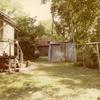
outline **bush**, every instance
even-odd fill
[[[77,58],[78,62],[79,63],[81,64],[79,65],[83,65],[90,68],[98,68],[98,60],[96,59],[98,59],[95,46],[91,45],[84,45],[86,46],[81,46],[77,48],[77,54],[78,60]]]
[[[40,57],[38,56],[40,55],[35,53],[36,48],[35,50],[36,47],[35,44],[31,44],[33,43],[28,40],[20,40],[19,43],[24,54],[24,59],[29,60],[36,59],[34,58]]]

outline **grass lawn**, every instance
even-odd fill
[[[29,72],[25,73],[17,73],[13,74],[5,75],[0,74],[0,100],[100,100],[100,74],[97,70],[93,69],[89,69],[85,67],[78,67],[68,63],[56,64],[48,64],[45,58],[43,59],[37,59],[33,64],[37,66],[37,68]]]

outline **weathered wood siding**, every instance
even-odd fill
[[[66,42],[62,43],[54,43],[49,45],[49,55],[48,53],[49,57],[48,55],[49,59],[49,62],[62,62],[69,61],[74,62],[76,59],[76,51],[75,44],[69,43],[64,43]]]
[[[6,24],[3,30],[3,40],[14,40],[14,28],[8,24],[4,23],[5,24]]]
[[[3,27],[2,29],[3,25],[3,21],[1,19],[0,22],[0,41],[2,39],[3,33]]]
[[[4,28],[3,26],[3,31],[1,40],[5,41],[9,41],[7,42],[0,42],[0,55],[4,54],[2,53],[4,52],[8,54],[9,55],[14,55],[14,28],[8,24],[4,23],[3,24]],[[6,24],[6,25],[5,26],[5,24]]]
[[[75,61],[76,59],[76,49],[75,44],[69,43],[67,43],[66,46],[66,60],[69,61]]]

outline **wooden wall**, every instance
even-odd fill
[[[71,43],[67,43],[63,42],[65,43],[51,43],[49,46],[49,52],[48,59],[49,57],[49,62],[63,62],[67,61],[74,62],[76,59],[76,50],[75,52],[76,48],[75,50],[75,45]]]
[[[3,30],[3,31],[1,35],[2,35],[2,36],[1,40],[4,41],[9,41],[7,42],[0,42],[0,55],[3,55],[3,52],[7,53],[9,55],[14,55],[14,28],[8,24],[4,22],[3,23],[3,27],[4,25]]]
[[[0,40],[2,40],[3,32],[3,27],[2,29],[3,25],[3,22],[4,21],[0,20]]]

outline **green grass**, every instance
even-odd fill
[[[40,57],[34,60],[33,61],[33,62],[40,63],[48,63],[48,57],[46,56],[42,57]]]
[[[89,69],[85,67],[78,67],[68,63],[57,64],[53,64],[47,63],[47,62],[46,58],[42,58],[38,59],[34,62],[38,67],[29,73],[18,73],[6,75],[0,75],[0,100],[100,100],[100,74],[97,70],[93,69]]]

